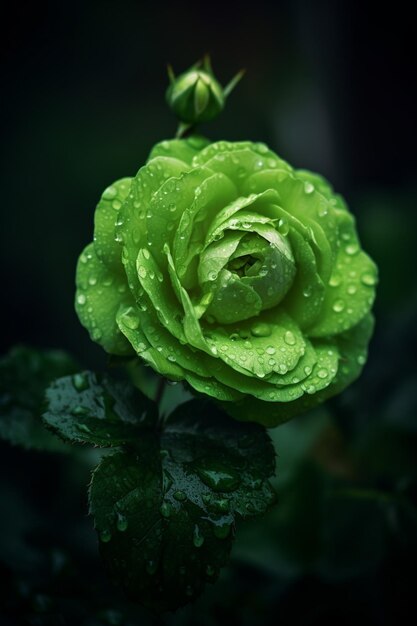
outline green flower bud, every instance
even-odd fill
[[[224,89],[214,76],[209,58],[205,57],[202,63],[198,63],[176,78],[169,66],[169,75],[171,83],[167,90],[166,97],[168,103],[180,121],[190,125],[208,121],[217,116],[224,109],[226,98],[242,76],[242,73],[238,73],[228,86]]]
[[[77,269],[76,308],[81,321],[89,330],[92,338],[112,354],[137,356],[159,373],[174,381],[185,380],[194,390],[218,400],[234,417],[274,426],[314,406],[345,389],[359,374],[366,360],[368,343],[373,329],[372,307],[377,279],[377,267],[360,246],[353,217],[342,198],[334,193],[328,182],[316,174],[294,169],[263,144],[247,142],[208,142],[201,137],[159,142],[153,149],[148,160],[135,177],[118,181],[105,190],[96,210],[94,240],[81,255]]]

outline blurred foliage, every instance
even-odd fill
[[[22,346],[18,346],[11,350],[8,355],[0,359],[0,438],[4,439],[15,445],[42,450],[59,451],[65,448],[57,439],[48,433],[39,421],[45,389],[50,382],[56,378],[74,372],[78,369],[74,360],[65,353],[57,350],[41,352]]]

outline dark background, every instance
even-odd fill
[[[367,531],[348,572],[311,566],[311,504],[316,487],[309,482],[316,472],[339,477],[347,455],[359,451],[361,476],[367,489],[404,495],[414,508],[417,465],[403,463],[417,434],[416,324],[417,320],[416,235],[416,107],[414,98],[416,26],[400,1],[386,9],[366,3],[302,0],[273,3],[155,3],[75,0],[46,3],[21,2],[11,5],[2,28],[2,133],[0,265],[3,276],[1,354],[17,343],[68,349],[86,366],[104,366],[104,356],[77,321],[73,306],[75,264],[82,247],[92,239],[94,207],[103,189],[115,179],[136,173],[155,142],[175,135],[176,122],[164,102],[167,62],[180,73],[206,52],[211,53],[214,69],[224,85],[241,66],[248,70],[220,118],[201,130],[212,139],[264,141],[293,165],[321,172],[343,193],[356,217],[363,246],[379,264],[381,280],[376,305],[377,327],[365,373],[356,385],[328,408],[323,428],[297,458],[296,491],[306,496],[306,511],[298,512],[298,528],[290,514],[275,523],[284,534],[289,532],[297,554],[282,560],[282,548],[266,545],[269,561],[233,569],[232,580],[214,588],[210,600],[193,615],[210,623],[249,623],[245,619],[267,620],[272,615],[286,623],[314,624],[334,620],[349,624],[365,615],[369,623],[390,624],[398,612],[411,604],[415,573],[412,563],[416,528],[407,517],[407,533],[397,520],[383,539],[376,539],[387,514],[379,500],[375,510],[332,514],[338,539],[328,549],[336,561],[341,543],[348,553],[364,526]],[[66,473],[60,460],[42,461],[34,454],[4,448],[4,474],[12,462],[18,467],[7,493],[12,500],[22,498],[32,513],[16,508],[15,516],[56,519],[50,503],[71,482],[75,505],[67,504],[69,518],[85,515],[85,502],[78,492],[78,479],[58,478]],[[297,435],[290,428],[282,433],[287,445],[297,447]],[[374,462],[375,436],[385,443],[378,462]],[[28,497],[27,474],[34,472],[35,488]],[[394,451],[385,449],[394,432],[399,441]],[[255,595],[249,609],[244,603],[248,586]],[[48,469],[55,463],[60,469],[52,480]],[[280,447],[279,428],[273,436]]]

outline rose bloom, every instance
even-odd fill
[[[186,381],[191,388],[220,402],[233,417],[274,426],[338,393],[358,377],[365,362],[374,322],[370,311],[374,300],[378,269],[368,255],[361,250],[354,219],[340,195],[336,195],[327,181],[315,174],[294,169],[263,144],[247,142],[209,142],[197,136],[186,139],[163,141],[154,147],[147,162],[134,177],[119,180],[105,190],[96,209],[94,240],[81,254],[77,268],[76,311],[93,338],[110,354],[137,357],[163,376],[174,381]]]

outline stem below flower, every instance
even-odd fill
[[[180,122],[177,129],[176,134],[176,138],[179,139],[185,138],[193,133],[195,129],[195,125],[193,124],[188,123]]]
[[[155,402],[159,408],[162,398],[165,389],[166,381],[164,378],[160,378],[159,382],[158,383],[155,395]]]

